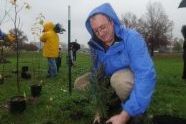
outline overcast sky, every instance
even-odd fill
[[[103,3],[107,2],[111,4],[116,12],[120,19],[122,14],[123,15],[128,12],[131,12],[137,15],[137,17],[141,17],[146,11],[146,7],[149,2],[149,1],[153,2],[157,1],[161,3],[166,13],[169,17],[169,19],[174,21],[174,28],[173,33],[174,37],[177,37],[182,38],[180,31],[183,24],[186,24],[186,8],[182,8],[178,9],[178,6],[181,1],[182,0],[27,0],[31,7],[31,9],[27,11],[21,11],[21,21],[23,25],[23,30],[27,35],[29,39],[29,41],[33,41],[34,40],[34,38],[31,34],[31,27],[35,21],[35,19],[41,12],[46,18],[46,20],[50,20],[56,23],[58,22],[63,24],[64,28],[68,29],[68,5],[72,6],[71,7],[71,39],[72,41],[76,39],[77,39],[79,43],[87,45],[86,44],[90,37],[85,27],[85,22],[88,15],[91,10],[97,6]],[[11,21],[8,22],[3,24],[2,23],[1,28],[6,32],[7,32],[9,28],[13,26]],[[67,32],[59,36],[61,41],[67,43],[67,39],[68,35]],[[6,1],[5,0],[1,0],[0,5],[0,9],[1,11],[4,5],[2,1]],[[0,12],[1,19],[2,17],[2,13]],[[36,40],[34,41],[39,41],[39,39],[35,39]]]

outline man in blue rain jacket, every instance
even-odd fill
[[[106,3],[99,6],[92,11],[89,15],[86,21],[86,27],[91,36],[91,38],[88,43],[90,47],[93,64],[93,70],[98,69],[100,64],[104,64],[104,70],[107,76],[110,76],[111,78],[110,82],[112,87],[115,91],[121,101],[122,109],[121,113],[113,116],[107,121],[107,123],[111,122],[113,124],[126,124],[130,117],[134,117],[143,114],[146,110],[150,103],[151,99],[154,89],[156,81],[156,76],[154,66],[152,61],[149,55],[148,50],[146,44],[144,40],[140,34],[134,30],[128,29],[123,26],[120,22],[117,16],[111,6],[107,3]],[[85,87],[85,83],[84,79],[87,80],[87,76],[91,74],[89,73],[76,79],[74,86],[77,89],[82,89]]]

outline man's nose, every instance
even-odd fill
[[[100,36],[104,35],[104,31],[103,30],[99,30],[99,34]]]

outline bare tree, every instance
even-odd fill
[[[31,28],[32,35],[34,36],[34,40],[36,38],[39,38],[41,35],[43,27],[44,19],[45,21],[45,17],[41,12],[36,18],[36,19],[34,23]]]
[[[130,12],[129,12],[124,15],[122,15],[122,19],[121,22],[123,25],[124,23],[126,27],[129,28],[137,28],[138,22],[137,16],[134,14]]]
[[[151,44],[153,45],[153,49],[157,49],[164,46],[168,45],[172,38],[173,22],[174,21],[169,20],[169,19],[164,10],[161,4],[162,3],[156,2],[152,3],[150,2],[147,6],[147,11],[144,17],[144,21],[149,30],[148,32],[149,32],[153,39]]]
[[[8,2],[10,2],[13,8],[14,12],[15,13],[8,13],[9,18],[12,20],[14,27],[14,29],[12,31],[15,37],[16,48],[17,58],[16,69],[17,67],[17,89],[19,94],[20,92],[20,87],[19,72],[19,41],[20,39],[18,38],[22,37],[24,39],[28,39],[24,36],[19,34],[22,34],[21,29],[22,25],[21,24],[21,18],[19,14],[24,8],[26,9],[30,9],[30,7],[28,3],[21,1],[15,0],[11,0]]]
[[[146,22],[142,19],[141,18],[137,18],[137,16],[133,13],[129,12],[124,15],[122,15],[121,23],[123,24],[128,28],[136,29],[138,31],[143,35],[146,40],[147,35],[146,37],[147,33],[148,35],[149,29]]]
[[[19,50],[19,51],[23,49],[24,47],[24,46],[28,40],[27,36],[24,34],[24,32],[18,29],[12,29],[9,31],[12,35],[13,34],[17,33],[17,41],[10,44],[12,45],[14,50],[18,49],[17,48],[17,45]]]
[[[147,6],[147,10],[145,14],[140,18],[138,19],[136,15],[131,13],[124,14],[126,15],[124,17],[122,14],[122,18],[121,22],[125,24],[127,28],[134,28],[140,32],[143,35],[147,42],[147,44],[150,50],[151,56],[153,56],[153,53],[154,49],[158,49],[166,47],[170,42],[172,38],[173,22],[174,21],[169,20],[169,19],[164,10],[161,4],[162,3],[156,2],[152,3],[150,2]]]
[[[5,23],[9,21],[9,18],[8,17],[10,13],[13,9],[13,7],[9,5],[9,1],[7,0],[0,0],[0,16],[1,14],[0,19],[0,26],[4,23]]]

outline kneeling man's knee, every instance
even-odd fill
[[[121,100],[123,101],[124,100],[128,97],[132,89],[134,81],[134,76],[131,70],[129,69],[121,69],[123,70],[116,71],[111,77],[110,83],[111,83],[112,88],[113,88],[120,99]]]

